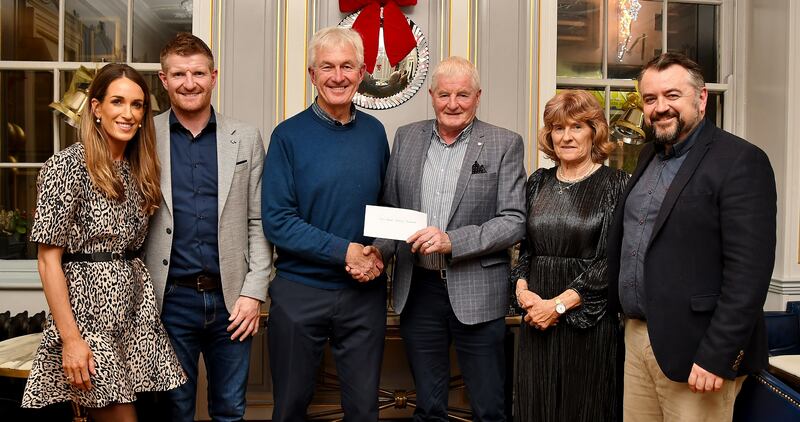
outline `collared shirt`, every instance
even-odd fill
[[[206,125],[196,137],[178,121],[173,112],[169,115],[170,131],[170,161],[171,169],[174,231],[169,270],[169,277],[182,277],[204,272],[219,274],[218,227],[218,177],[216,120],[213,108],[210,118]]]
[[[447,145],[439,134],[436,123],[433,126],[421,180],[421,211],[428,215],[428,225],[437,227],[443,231],[446,230],[458,180],[473,126],[472,121],[456,138],[452,144]],[[446,269],[446,259],[444,254],[435,253],[427,256],[418,254],[418,265],[430,270]]]
[[[342,126],[351,124],[355,120],[356,116],[356,109],[355,105],[351,102],[350,109],[350,117],[348,122],[343,123],[335,119],[326,112],[319,106],[317,101],[319,97],[317,97],[311,106],[314,113],[320,118],[334,126]]]
[[[670,185],[688,155],[704,125],[702,120],[685,141],[674,145],[667,154],[662,146],[656,144],[656,153],[631,191],[624,205],[623,234],[621,249],[619,283],[619,297],[623,312],[628,318],[646,319],[646,303],[644,269],[646,253],[658,214]]]

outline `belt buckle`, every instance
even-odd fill
[[[446,284],[447,280],[447,270],[445,269],[440,269],[439,271],[438,269],[439,276],[444,283]]]
[[[123,260],[124,258],[123,254],[118,252],[111,252],[111,259],[114,260]]]
[[[204,292],[205,290],[202,284],[207,278],[206,274],[201,274],[196,277],[196,287],[198,292]]]

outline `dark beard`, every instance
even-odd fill
[[[666,145],[673,145],[677,143],[680,135],[685,128],[685,123],[682,118],[678,114],[677,119],[677,127],[674,133],[661,135],[656,134],[655,126],[645,125],[644,129],[647,139],[652,140],[655,144]]]

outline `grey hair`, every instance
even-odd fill
[[[451,56],[444,59],[437,65],[432,74],[431,85],[431,90],[435,90],[438,86],[439,79],[442,77],[461,75],[465,75],[471,78],[472,86],[477,92],[481,89],[479,76],[476,68],[470,61],[462,57],[456,56]]]
[[[316,67],[316,55],[319,50],[346,45],[351,45],[356,53],[357,65],[360,66],[364,64],[364,50],[362,38],[358,32],[349,28],[334,26],[318,30],[312,37],[309,43],[308,50],[308,59],[309,67]]]

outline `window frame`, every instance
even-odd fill
[[[93,70],[111,62],[80,62],[64,60],[66,4],[66,0],[59,0],[58,33],[58,61],[26,61],[0,60],[0,71],[47,71],[53,74],[53,86],[52,101],[60,101],[62,94],[61,73],[77,70],[81,65]],[[36,259],[17,259],[15,260],[0,260],[0,290],[41,290]],[[194,0],[192,6],[192,33],[205,40],[210,40],[213,28],[210,24],[214,10],[213,0]],[[133,48],[126,48],[124,63],[141,72],[157,72],[161,70],[160,63],[133,62]],[[125,12],[127,22],[125,40],[127,46],[132,46],[133,36],[134,5],[139,0],[127,0]],[[61,151],[60,114],[54,112],[52,117],[53,121],[53,152]],[[0,168],[41,168],[44,162],[24,162],[18,163],[0,162]]]
[[[666,29],[668,17],[667,8],[670,3],[709,5],[719,6],[718,40],[717,52],[719,83],[705,83],[709,93],[721,94],[723,98],[722,129],[731,132],[737,127],[735,97],[733,46],[734,39],[733,31],[735,16],[735,4],[733,0],[661,0],[662,4],[663,27]],[[541,55],[540,68],[542,72],[540,83],[539,110],[543,110],[547,101],[561,88],[580,88],[604,91],[606,99],[610,98],[611,91],[619,89],[633,90],[635,86],[633,79],[561,77],[557,75],[556,66],[558,54],[557,41],[557,1],[550,2],[541,0],[543,16],[550,16],[542,24],[541,42],[544,51],[554,51],[555,55]],[[604,5],[602,19],[603,47],[601,69],[603,75],[608,75],[608,24],[609,4],[614,0],[602,0]],[[539,152],[537,162],[538,166],[553,166],[552,162]],[[610,117],[611,103],[607,99],[604,105],[606,119]],[[662,45],[667,46],[667,31],[662,31]],[[537,130],[542,126],[541,111],[537,121]]]

